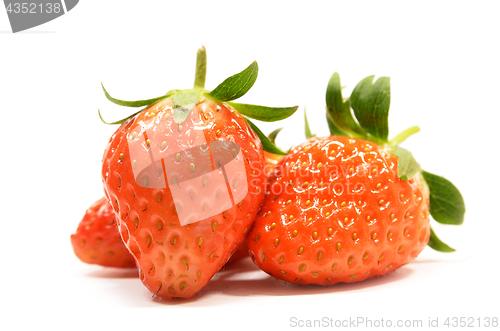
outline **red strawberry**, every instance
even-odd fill
[[[422,171],[409,152],[388,142],[384,132],[384,124],[379,124],[373,128],[365,122],[364,111],[371,111],[371,122],[387,116],[388,106],[382,103],[390,94],[389,87],[381,88],[378,80],[373,87],[364,80],[360,98],[358,86],[350,97],[359,125],[350,116],[349,100],[342,100],[340,92],[340,79],[334,74],[327,92],[328,118],[331,130],[358,138],[334,136],[319,138],[312,138],[295,148],[280,161],[260,213],[249,236],[249,249],[253,260],[261,269],[275,277],[292,283],[330,285],[339,282],[354,282],[390,272],[413,260],[427,244],[441,251],[451,251],[449,247],[439,241],[430,228],[429,217],[429,205],[435,219],[443,222],[435,196],[457,191],[449,182],[440,177]],[[456,212],[457,217],[449,223],[460,224],[463,219],[463,201],[459,193],[453,199],[457,204],[448,207]],[[412,128],[394,141],[399,142],[417,129]],[[373,111],[375,107],[369,102],[380,102],[378,111],[385,111],[385,115]],[[444,192],[435,184],[436,180],[448,188]],[[434,195],[429,198],[429,187]],[[364,102],[363,108],[358,105]]]
[[[191,90],[172,91],[160,98],[136,102],[126,102],[111,98],[106,92],[108,99],[120,105],[149,105],[145,109],[125,121],[111,138],[103,159],[102,177],[107,197],[114,208],[123,240],[136,259],[141,280],[150,291],[163,298],[189,298],[198,292],[225,263],[241,244],[262,202],[267,179],[264,172],[264,158],[261,140],[271,150],[277,150],[248,119],[243,118],[241,114],[260,119],[274,120],[286,117],[293,113],[298,107],[272,109],[267,107],[239,104],[228,102],[243,95],[253,84],[257,75],[257,66],[255,62],[242,72],[227,79],[211,92],[203,90],[205,78],[205,51],[201,48],[198,58],[195,88]]]
[[[375,144],[362,140],[333,136],[322,138],[312,138],[307,142],[295,148],[282,160],[260,214],[256,219],[249,246],[256,263],[267,272],[278,278],[295,283],[313,283],[325,285],[341,282],[351,282],[386,273],[414,259],[426,245],[430,235],[427,204],[428,194],[416,180],[404,181],[397,177],[397,159]]]
[[[134,259],[125,246],[119,234],[114,213],[112,208],[104,197],[94,203],[86,212],[78,227],[76,233],[71,236],[71,240],[75,254],[82,261],[86,263],[112,267],[127,268],[134,268],[135,264]]]

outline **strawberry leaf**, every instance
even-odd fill
[[[142,108],[140,111],[136,112],[129,116],[125,118],[118,121],[112,122],[106,122],[102,117],[102,116],[99,109],[98,112],[101,121],[105,124],[112,125],[121,124],[123,123],[130,118],[136,115],[142,111]]]
[[[401,147],[396,146],[393,153],[395,155],[398,157],[398,177],[402,180],[406,181],[412,178],[415,174],[421,170],[420,164],[415,160],[411,152]]]
[[[275,145],[276,145],[275,140],[277,136],[279,133],[283,128],[278,128],[272,132],[267,136],[270,141]],[[291,147],[286,151],[283,152],[286,154],[290,153]]]
[[[327,111],[326,116],[326,117],[329,129],[331,135],[338,136],[347,136],[347,134],[345,133],[336,126],[331,119]]]
[[[305,135],[307,139],[309,139],[316,136],[315,134],[312,134],[310,129],[307,117],[306,111],[304,108],[304,112],[305,128]]]
[[[275,144],[275,140],[277,136],[279,133],[283,128],[279,128],[275,130],[268,135],[269,140],[274,144]]]
[[[459,225],[463,223],[465,210],[465,206],[463,198],[459,191],[451,182],[444,178],[422,170],[422,174],[430,190],[430,213],[437,222],[444,224]]]
[[[278,148],[274,143],[269,140],[269,138],[264,135],[258,127],[247,118],[245,118],[247,122],[251,128],[258,136],[262,143],[263,147],[264,150],[271,153],[281,155],[286,155],[287,153]]]
[[[213,90],[213,91],[208,94],[221,101],[229,101],[237,99],[244,95],[252,87],[255,82],[257,78],[258,72],[258,66],[255,60],[251,65],[241,72],[226,79]]]
[[[179,124],[183,123],[189,114],[190,112],[199,101],[202,94],[202,91],[199,89],[188,89],[186,90],[182,90],[178,92],[174,95],[172,99],[174,107],[173,112],[174,117],[174,121]]]
[[[440,240],[435,233],[431,227],[430,229],[431,233],[430,234],[430,238],[428,244],[428,246],[432,248],[437,251],[446,253],[449,252],[454,252],[455,250]]]
[[[414,126],[407,129],[400,133],[388,143],[394,146],[398,145],[405,141],[408,138],[414,134],[420,132],[420,128],[418,126]]]
[[[250,118],[255,119],[262,121],[268,122],[272,122],[280,120],[287,118],[293,114],[298,108],[298,106],[290,107],[270,107],[229,102],[227,103],[232,106],[242,114]]]
[[[106,98],[117,105],[129,107],[141,107],[149,105],[161,99],[165,98],[169,96],[168,94],[166,95],[151,99],[134,101],[125,101],[113,98],[109,94],[104,87],[102,83],[101,84],[101,85],[104,91]]]
[[[355,120],[352,114],[349,97],[344,100],[342,94],[342,90],[339,73],[335,72],[331,77],[328,84],[326,94],[326,98],[327,112],[331,120],[337,128],[344,132],[343,136],[352,136],[356,134],[363,136],[367,135]]]
[[[373,84],[374,76],[369,76],[362,80],[354,89],[350,98],[352,107],[355,115],[362,128],[373,136],[386,142],[388,138],[388,115],[390,104],[390,77],[381,77]]]

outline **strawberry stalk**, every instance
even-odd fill
[[[369,76],[362,80],[354,89],[350,97],[343,99],[339,73],[334,73],[331,77],[327,87],[326,96],[327,113],[326,118],[331,135],[351,137],[371,141],[384,146],[398,157],[398,177],[402,180],[408,180],[418,175],[425,181],[430,191],[430,213],[434,220],[441,224],[458,225],[463,223],[465,208],[464,200],[458,189],[447,179],[430,173],[421,169],[420,164],[416,161],[411,152],[399,146],[403,142],[421,129],[417,126],[410,127],[389,140],[388,116],[390,104],[390,79],[382,76],[373,83],[374,76]],[[442,252],[451,252],[455,250],[442,242],[431,228],[431,235],[428,245],[435,250]],[[306,135],[309,139],[311,133],[307,119],[305,116]]]
[[[197,54],[197,58],[195,76],[194,88],[197,89],[204,89],[205,86],[206,74],[207,63],[206,50],[204,46],[203,46],[198,50]]]

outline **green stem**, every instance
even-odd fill
[[[421,129],[417,126],[414,126],[407,129],[400,133],[391,140],[390,143],[392,145],[399,145],[412,135],[419,132],[420,130]]]
[[[194,88],[197,88],[204,89],[205,86],[206,72],[207,63],[206,50],[204,46],[203,46],[198,50],[197,54],[197,58],[196,67],[195,77]]]

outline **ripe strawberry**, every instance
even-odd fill
[[[86,263],[112,267],[127,268],[134,268],[135,264],[134,259],[123,243],[117,228],[116,219],[112,207],[104,197],[94,203],[86,212],[78,227],[75,234],[71,235],[71,240],[74,251],[77,257],[82,261]]]
[[[256,219],[249,246],[257,264],[267,272],[278,278],[295,283],[312,283],[327,285],[339,282],[351,282],[386,273],[414,259],[426,245],[430,235],[427,204],[428,194],[416,178],[409,181],[403,181],[397,177],[397,159],[375,144],[364,140],[333,136],[322,138],[313,138],[295,148],[279,164],[279,172],[274,179],[260,214]]]
[[[205,51],[203,47],[198,54],[195,88],[190,90],[174,90],[159,98],[135,102],[120,101],[111,97],[105,92],[108,99],[118,104],[131,106],[148,105],[145,109],[118,123],[123,123],[113,135],[104,153],[102,175],[106,195],[112,205],[117,216],[120,232],[124,242],[136,259],[141,280],[150,291],[163,298],[189,298],[196,294],[227,261],[242,242],[263,200],[267,179],[264,173],[263,143],[267,150],[282,153],[247,119],[240,114],[258,119],[271,121],[284,118],[292,114],[298,107],[276,108],[239,104],[228,102],[243,95],[255,82],[258,71],[256,61],[242,72],[227,79],[211,92],[204,90],[206,63]]]
[[[442,251],[453,250],[439,241],[430,228],[429,217],[429,206],[434,218],[439,221],[444,221],[440,213],[442,200],[435,197],[458,192],[452,184],[442,178],[422,171],[410,153],[395,144],[418,130],[414,127],[399,136],[390,144],[387,140],[383,117],[387,116],[389,103],[383,100],[390,96],[389,84],[382,88],[379,81],[373,86],[364,80],[354,91],[350,99],[345,100],[341,98],[338,74],[333,75],[327,91],[328,120],[331,129],[337,136],[313,138],[296,147],[280,161],[260,213],[255,220],[253,229],[249,236],[249,249],[253,260],[261,269],[275,277],[292,283],[329,285],[341,282],[355,282],[390,272],[413,260],[429,242],[432,247]],[[463,218],[463,201],[459,193],[453,199],[456,205],[447,207],[458,215],[452,221],[443,223],[461,224]],[[360,125],[350,115],[350,101]],[[367,124],[364,112],[370,112],[372,116]],[[382,122],[370,128],[374,121]],[[440,189],[443,184],[446,188],[445,193]],[[372,102],[381,102],[375,108]],[[433,194],[429,197],[429,188]]]

